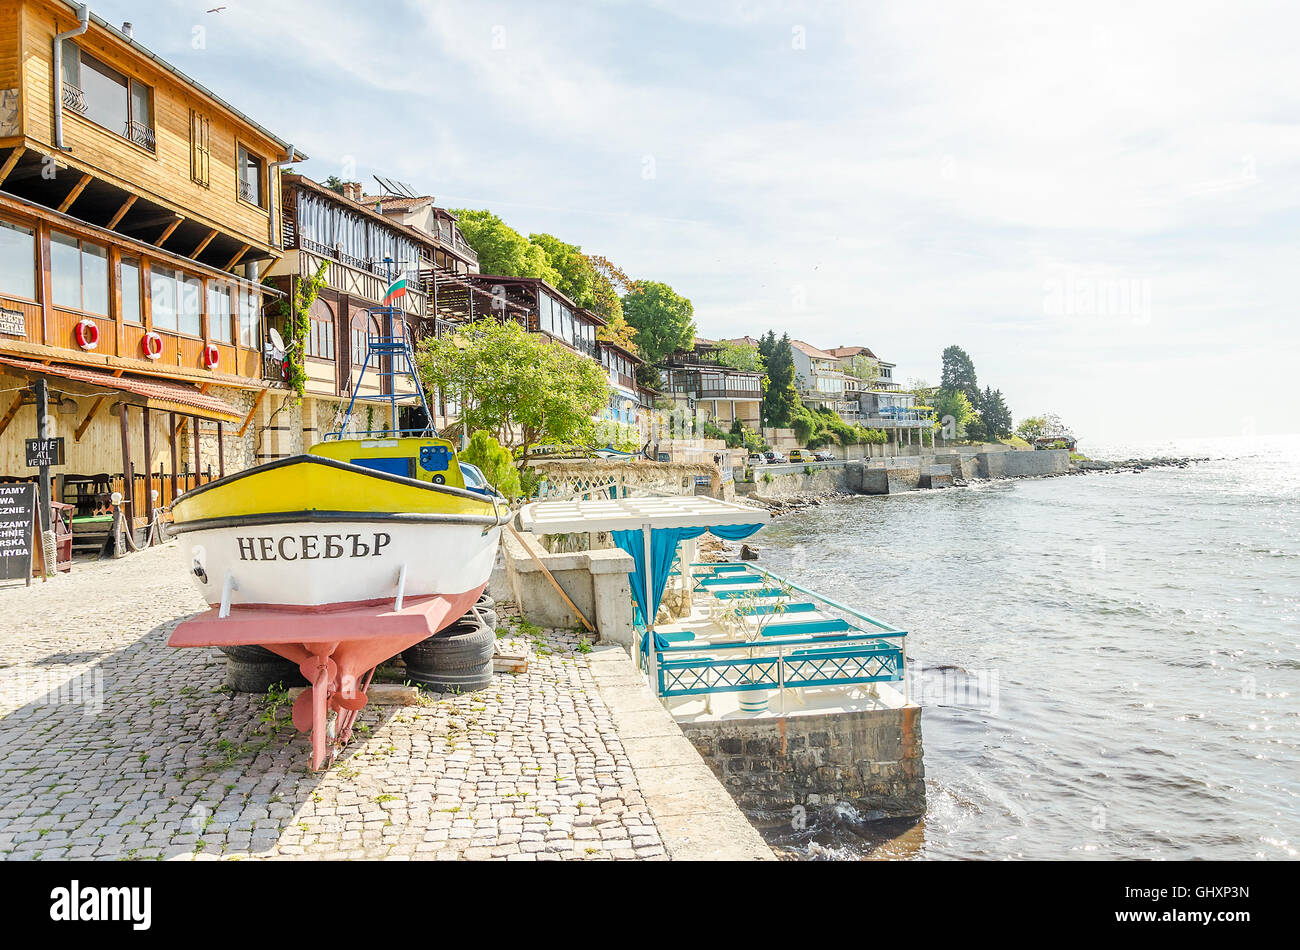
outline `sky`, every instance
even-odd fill
[[[107,0],[90,4],[108,22],[133,21],[136,39],[311,156],[299,171],[372,183],[372,173],[403,179],[448,207],[489,207],[522,233],[547,232],[612,259],[634,277],[666,282],[693,302],[699,334],[710,338],[781,331],[819,346],[864,345],[897,366],[896,378],[938,383],[942,348],[958,343],[973,357],[980,385],[1001,389],[1016,418],[1054,410],[1085,439],[1263,435],[1299,432],[1295,380],[1300,344],[1295,293],[1300,216],[1299,4],[1235,2],[779,2],[762,0],[441,2]]]

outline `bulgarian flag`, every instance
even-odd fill
[[[405,295],[407,286],[407,281],[405,276],[400,276],[388,286],[388,287],[381,302],[386,303],[391,299],[395,299]]]

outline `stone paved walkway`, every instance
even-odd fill
[[[422,706],[366,708],[346,754],[326,773],[310,772],[308,740],[291,727],[287,696],[232,694],[223,689],[224,658],[214,650],[169,648],[164,643],[175,623],[203,607],[171,544],[117,561],[78,565],[74,573],[29,588],[0,588],[0,855],[8,859],[233,859],[292,857],[550,860],[666,857],[665,850],[589,667],[585,644],[573,632],[514,628],[533,642],[533,657],[525,675],[498,674],[490,688],[472,694],[428,698]]]

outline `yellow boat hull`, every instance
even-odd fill
[[[195,489],[172,503],[173,533],[182,537],[181,553],[209,604],[306,606],[314,607],[372,602],[400,596],[459,595],[486,584],[494,562],[501,527],[510,515],[503,503],[468,490],[410,479],[311,454],[265,464]]]

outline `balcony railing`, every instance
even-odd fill
[[[156,150],[156,141],[155,130],[141,123],[129,120],[125,125],[123,135],[136,144],[152,152]]]
[[[238,184],[238,189],[239,197],[244,200],[254,204],[260,204],[260,198],[256,183],[247,181],[241,178]]]
[[[65,81],[63,85],[62,99],[64,107],[79,114],[85,114],[87,107],[84,94],[80,88]]]

